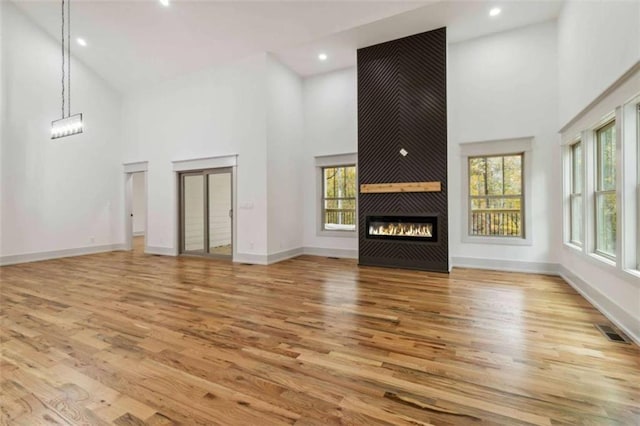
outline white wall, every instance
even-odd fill
[[[640,2],[581,2],[573,1],[565,5],[558,26],[560,100],[559,122],[562,126],[575,117],[636,62],[640,59]],[[563,275],[572,281],[573,285],[586,295],[615,321],[640,342],[640,279],[629,273],[618,271],[615,267],[593,259],[562,244],[561,259]],[[560,195],[556,200],[560,206],[563,200]]]
[[[113,244],[122,242],[124,225],[123,204],[123,182],[120,149],[119,116],[121,101],[119,95],[100,78],[77,61],[72,60],[72,113],[84,112],[85,134],[50,141],[50,122],[61,117],[61,86],[60,79],[61,55],[59,43],[37,27],[10,2],[2,1],[0,5],[2,12],[2,101],[4,113],[2,117],[1,224],[1,255],[5,263],[10,255],[14,261],[20,261],[20,255],[78,249],[90,251],[110,248]]]
[[[267,151],[268,207],[268,253],[272,254],[301,248],[303,243],[302,222],[303,211],[302,202],[302,185],[300,181],[303,140],[303,103],[302,82],[300,77],[275,59],[272,55],[268,55],[266,65],[267,101]]]
[[[245,256],[267,256],[267,193],[265,81],[265,54],[260,54],[236,63],[196,72],[134,93],[125,98],[123,116],[125,147],[124,161],[149,161],[148,180],[148,230],[147,243],[154,252],[177,253],[177,186],[176,175],[172,170],[171,161],[238,154],[237,179],[237,251]]]
[[[184,76],[164,84],[143,90],[126,97],[124,110],[126,161],[149,161],[148,183],[149,201],[148,243],[152,251],[176,253],[177,249],[177,194],[176,177],[171,165],[171,161],[238,154],[237,181],[237,260],[265,262],[268,255],[302,248],[302,186],[299,178],[303,139],[302,83],[299,77],[266,53],[235,63]]]
[[[4,69],[5,65],[4,40],[6,36],[3,23],[4,7],[0,3],[0,177],[2,176],[1,172],[4,154],[4,143],[5,137],[4,130],[5,122],[7,119],[8,108],[5,93],[6,82]],[[3,186],[0,182],[0,234],[2,233],[3,216],[3,210],[1,207],[3,204]],[[3,250],[2,238],[0,237],[0,257]]]
[[[304,213],[304,247],[323,248],[356,251],[358,244],[356,233],[351,237],[340,237],[318,236],[319,225],[317,218],[317,212],[322,206],[316,186],[317,180],[314,160],[316,156],[352,153],[357,152],[357,91],[356,68],[350,68],[307,78],[303,82],[304,98],[304,121],[305,125],[301,180],[304,187],[303,195]]]
[[[133,230],[134,235],[141,235],[145,233],[146,213],[145,186],[145,174],[142,172],[132,173],[132,196]]]
[[[640,57],[640,1],[570,1],[566,3],[559,19],[558,29],[560,106],[559,117],[560,128],[592,101],[636,62]]]
[[[561,210],[558,201],[561,189],[559,183],[561,166],[557,130],[557,58],[555,22],[548,22],[456,44],[449,45],[448,99],[449,115],[449,166],[448,170],[450,237],[450,254],[454,258],[499,260],[540,263],[556,262],[557,249],[560,243]],[[532,216],[525,219],[531,221],[533,242],[531,246],[462,243],[461,188],[466,183],[461,181],[462,162],[459,143],[517,138],[534,136],[532,156]]]

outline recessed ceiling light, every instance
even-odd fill
[[[318,55],[318,59],[321,61],[324,61],[328,59],[328,58],[327,54],[323,53],[321,53]]]
[[[78,37],[76,40],[79,45],[85,47],[87,46],[87,43],[85,39]]]
[[[168,7],[169,5],[169,0],[159,0],[159,1],[163,6]]]
[[[501,9],[496,7],[497,8],[492,8],[489,13],[490,16],[493,17],[499,15],[501,13]]]

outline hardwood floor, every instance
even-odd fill
[[[455,269],[451,275],[356,266],[354,261],[305,256],[270,266],[251,266],[207,259],[149,256],[133,250],[11,266],[1,268],[1,396],[2,423],[15,425],[68,424],[166,425],[171,424],[225,425],[428,424],[640,424],[640,349],[636,346],[608,342],[592,324],[607,320],[558,277]]]

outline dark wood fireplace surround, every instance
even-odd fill
[[[359,199],[359,264],[366,265],[410,268],[444,272],[449,271],[448,246],[447,165],[447,102],[446,79],[446,28],[427,32],[358,50],[358,169],[359,183],[362,189],[377,188],[377,192],[360,190]],[[367,226],[373,216],[380,217],[436,217],[433,239],[386,238],[372,237]],[[416,182],[440,185],[423,185]]]

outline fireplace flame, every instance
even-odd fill
[[[402,223],[390,223],[382,225],[371,225],[369,228],[369,235],[401,236],[424,237],[432,237],[432,224],[422,224],[410,223],[406,224]]]

